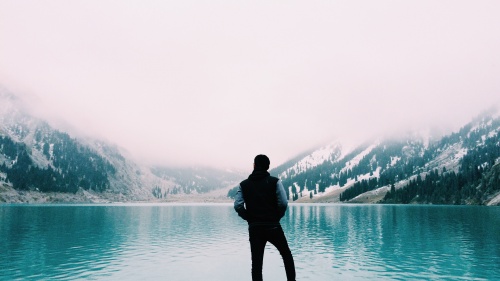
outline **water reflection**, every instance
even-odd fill
[[[28,206],[0,205],[0,265],[0,280],[38,280],[45,279],[78,280],[250,280],[250,255],[246,223],[237,217],[230,205],[114,205]],[[500,208],[479,207],[361,205],[292,205],[282,223],[296,261],[298,280],[427,280],[431,279],[450,280],[489,280],[500,279]],[[268,246],[265,256],[263,273],[266,280],[282,280],[285,275],[280,256],[272,246]]]
[[[500,226],[495,223],[500,215],[499,208],[471,207],[426,206],[347,205],[320,206],[299,205],[292,207],[286,221],[286,229],[292,239],[293,247],[299,251],[302,260],[306,261],[304,268],[318,268],[321,264],[322,277],[337,277],[350,280],[385,279],[415,279],[426,280],[438,278],[451,280],[476,278],[493,279],[500,277],[498,266],[500,262]]]

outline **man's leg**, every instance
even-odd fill
[[[268,236],[269,242],[273,244],[278,250],[283,259],[285,269],[288,281],[295,281],[296,274],[295,269],[293,257],[288,245],[287,241],[281,226],[277,226],[269,230]]]
[[[262,232],[266,229],[256,226],[258,227],[253,227],[249,228],[249,237],[251,250],[252,268],[252,281],[262,281],[263,279],[262,275],[263,259],[265,247],[267,241],[264,233]]]

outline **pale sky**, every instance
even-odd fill
[[[265,153],[271,158],[271,166],[275,166],[305,150],[340,136],[354,139],[409,128],[439,127],[457,129],[489,106],[500,101],[500,1],[419,0],[415,1],[289,1],[255,1],[233,0],[198,1],[184,0],[175,1],[39,0],[0,0],[0,83],[13,92],[27,97],[41,115],[55,122],[63,120],[83,133],[105,139],[125,148],[134,156],[152,163],[175,165],[212,165],[218,167],[250,169],[255,154]]]

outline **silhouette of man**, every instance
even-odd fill
[[[288,281],[295,281],[295,270],[294,261],[282,228],[279,222],[284,215],[288,204],[284,188],[281,182],[278,178],[270,176],[268,172],[270,162],[268,157],[264,155],[257,155],[254,160],[254,169],[251,175],[245,180],[240,183],[235,199],[234,207],[239,216],[248,222],[249,226],[249,237],[251,250],[252,268],[252,281],[263,281],[262,272],[263,259],[266,242],[269,242],[277,248],[283,259],[285,269]]]

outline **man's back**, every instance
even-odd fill
[[[240,184],[248,215],[247,216],[247,220],[250,224],[255,223],[262,223],[266,222],[271,223],[279,223],[280,216],[278,210],[276,188],[279,179],[268,175],[264,175],[260,177],[251,177],[241,182]]]
[[[279,179],[271,176],[267,171],[269,167],[269,159],[264,155],[257,155],[254,160],[254,169],[251,175],[245,180],[241,182],[235,198],[234,207],[239,216],[248,222],[249,226],[249,237],[252,255],[252,281],[258,281],[262,280],[262,269],[263,257],[266,243],[269,242],[277,248],[283,258],[287,280],[295,280],[295,272],[294,261],[282,228],[279,222],[284,215],[288,204],[283,186]]]

